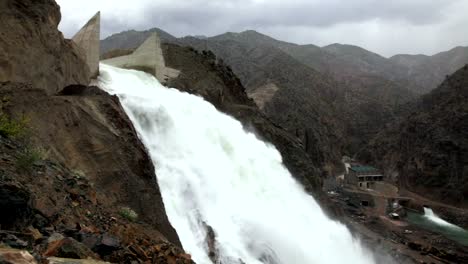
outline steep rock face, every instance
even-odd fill
[[[70,40],[65,40],[57,28],[61,18],[59,7],[53,0],[2,0],[0,4],[0,82],[7,81],[29,83],[38,88],[46,90],[48,94],[54,94],[69,85],[76,84],[88,85],[90,76],[89,70],[75,46]]]
[[[167,218],[152,163],[143,145],[140,141],[130,121],[121,107],[117,97],[111,96],[95,87],[70,87],[66,89],[58,96],[49,96],[42,90],[24,84],[4,83],[0,85],[0,98],[5,98],[3,111],[19,118],[25,116],[29,121],[29,125],[32,129],[32,136],[34,141],[49,153],[50,158],[64,165],[70,169],[84,173],[97,188],[97,199],[101,204],[114,207],[123,206],[129,206],[139,214],[142,220],[151,225],[158,230],[171,242],[179,244],[178,237]]]
[[[178,88],[180,90],[199,95],[214,105],[217,109],[230,115],[241,121],[246,129],[254,132],[260,138],[274,144],[281,153],[285,164],[292,173],[303,185],[308,192],[314,191],[316,195],[320,195],[321,181],[319,170],[314,166],[314,162],[304,150],[303,144],[295,137],[290,135],[287,131],[271,122],[265,115],[263,115],[255,104],[247,95],[240,81],[228,66],[217,60],[213,53],[204,51],[200,53],[189,47],[182,47],[172,44],[164,44],[163,51],[167,65],[172,68],[182,71],[179,77],[170,81],[167,86]]]
[[[379,163],[386,171],[388,175],[396,176],[401,186],[427,197],[453,204],[466,207],[468,199],[468,88],[468,66],[464,67],[445,80],[442,85],[420,100],[416,104],[402,121],[391,126],[376,137],[362,156]]]

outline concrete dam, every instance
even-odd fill
[[[85,60],[91,72],[91,78],[96,78],[99,74],[99,63],[121,68],[126,69],[133,69],[143,71],[151,74],[157,78],[160,83],[166,83],[169,79],[178,77],[181,71],[167,67],[166,66],[164,57],[161,45],[161,41],[157,33],[153,33],[145,42],[132,53],[128,55],[116,57],[100,61],[100,11],[95,16],[94,15],[72,39],[72,41],[79,47],[83,60]]]

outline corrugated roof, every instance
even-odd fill
[[[349,169],[354,171],[357,172],[369,172],[376,171],[378,170],[374,167],[370,166],[353,166]]]

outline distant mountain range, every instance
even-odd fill
[[[407,87],[419,94],[427,93],[438,86],[446,76],[451,74],[468,62],[468,47],[456,47],[448,51],[438,53],[432,56],[422,55],[409,55],[401,54],[386,58],[357,46],[341,44],[333,44],[321,47],[312,44],[300,45],[278,40],[252,30],[236,33],[231,32],[212,37],[200,36],[187,37],[179,39],[160,29],[154,28],[147,31],[125,31],[111,36],[102,41],[101,52],[103,53],[115,49],[127,49],[134,48],[139,45],[148,37],[151,32],[158,32],[163,41],[172,43],[176,42],[183,43],[188,39],[193,38],[210,42],[216,42],[229,40],[255,46],[270,46],[281,50],[306,65],[311,67],[324,74],[330,74],[337,79],[345,79],[350,76],[363,75],[375,75],[393,81],[401,82]]]
[[[468,62],[468,47],[458,47],[452,50],[431,56],[417,55],[397,55],[388,59],[359,47],[350,45],[334,44],[323,47],[312,45],[300,45],[278,40],[252,30],[236,33],[231,32],[212,37],[190,37],[177,38],[160,29],[155,28],[147,31],[127,31],[113,35],[101,42],[101,54],[111,51],[136,48],[153,32],[158,32],[163,42],[192,47],[199,51],[210,50],[232,68],[245,87],[248,94],[271,119],[302,139],[304,146],[317,163],[324,165],[338,163],[343,153],[351,155],[357,152],[389,123],[398,119],[406,103],[416,100],[419,96],[432,90],[448,75]]]

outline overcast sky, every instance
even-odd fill
[[[412,54],[432,54],[450,49],[456,46],[468,46],[468,0],[282,0],[78,0],[56,0],[62,8],[62,19],[60,28],[67,37],[71,37],[90,17],[100,10],[102,17],[102,38],[129,29],[144,30],[154,27],[158,27],[178,37],[189,35],[201,35],[212,36],[229,31],[236,32],[253,29],[278,39],[301,44],[313,44],[322,46],[334,43],[341,43],[357,45],[385,56],[403,53]]]

